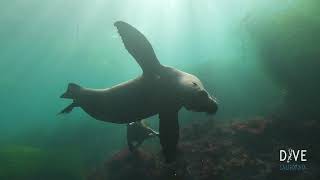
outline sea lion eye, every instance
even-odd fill
[[[198,86],[197,83],[193,82],[192,82],[194,86]]]

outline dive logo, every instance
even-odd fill
[[[280,149],[279,154],[280,166],[280,170],[283,171],[302,171],[306,169],[307,168],[305,164],[307,161],[307,150],[305,149],[299,149],[295,150],[291,148],[286,149],[288,150],[282,149]]]

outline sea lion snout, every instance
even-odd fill
[[[196,111],[200,112],[204,112],[210,115],[212,115],[216,113],[218,109],[218,105],[217,101],[213,98],[209,96],[208,96],[207,100],[204,100],[201,104]]]
[[[199,91],[195,91],[189,100],[185,102],[184,107],[188,110],[198,112],[205,112],[209,114],[215,114],[218,109],[218,104],[215,98],[211,97],[207,92],[206,90],[203,90]]]
[[[215,114],[217,112],[218,108],[218,104],[216,100],[210,97],[209,100],[208,105],[208,109],[207,113],[211,115]]]

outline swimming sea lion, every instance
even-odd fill
[[[114,25],[117,28],[126,49],[135,59],[142,69],[142,75],[134,79],[106,89],[91,89],[82,87],[73,83],[70,83],[66,92],[60,96],[63,98],[73,99],[73,103],[60,112],[63,113],[70,113],[74,107],[80,107],[87,113],[94,118],[98,120],[115,123],[126,123],[135,122],[154,115],[159,114],[159,120],[160,142],[162,146],[162,150],[167,162],[175,161],[176,153],[176,148],[179,137],[178,111],[183,107],[189,110],[199,112],[206,112],[213,115],[217,110],[218,106],[214,98],[210,96],[203,86],[200,80],[195,76],[171,67],[162,65],[159,62],[151,45],[144,35],[131,25],[121,21],[117,21]]]
[[[132,152],[143,143],[143,141],[149,138],[159,136],[159,133],[154,130],[150,127],[146,125],[144,121],[136,121],[138,122],[134,122],[127,124],[127,143],[130,151]]]

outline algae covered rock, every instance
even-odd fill
[[[247,121],[243,120],[230,123],[216,123],[206,122],[199,124],[192,124],[186,127],[182,128],[179,149],[179,156],[176,164],[165,164],[162,157],[159,148],[159,153],[149,153],[148,148],[142,148],[132,154],[126,149],[119,151],[100,168],[95,171],[87,180],[128,180],[132,179],[147,180],[209,180],[216,179],[220,180],[229,179],[253,180],[268,179],[291,179],[295,180],[304,179],[317,179],[320,174],[315,170],[319,168],[319,147],[315,142],[313,136],[318,137],[318,133],[314,131],[314,127],[319,127],[317,121],[311,121],[302,126],[297,126],[294,131],[295,136],[285,134],[286,129],[285,122],[272,120],[264,117],[256,117]],[[313,149],[314,151],[309,154],[313,161],[308,165],[309,169],[303,172],[286,172],[284,173],[279,171],[279,148],[283,145],[289,144],[292,139],[303,142],[307,145],[314,144]],[[296,137],[304,131],[308,131],[300,140]]]

